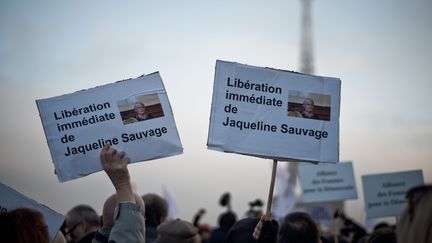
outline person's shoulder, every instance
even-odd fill
[[[303,116],[300,112],[296,111],[288,111],[288,116],[297,117],[303,117]]]
[[[123,121],[124,124],[128,124],[133,123],[138,121],[139,120],[133,117],[129,117],[131,118],[128,118],[124,120]]]

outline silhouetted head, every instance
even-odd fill
[[[287,215],[284,219],[280,228],[279,235],[279,243],[318,243],[320,239],[319,231],[317,226],[315,222],[309,214],[302,212],[295,212]]]
[[[96,231],[99,227],[99,216],[95,210],[91,206],[82,204],[74,207],[66,214],[65,224],[66,232],[65,236],[68,242],[74,242],[78,241],[87,235],[91,233]]]
[[[229,212],[222,213],[219,217],[218,222],[219,220],[219,226],[224,226],[229,228],[236,223],[237,219],[237,217],[235,213],[231,211],[227,211]]]
[[[251,243],[258,242],[257,240],[253,238],[253,234],[254,230],[260,219],[258,218],[245,218],[238,221],[232,226],[227,235],[226,240],[227,243]]]
[[[158,237],[156,241],[158,243],[200,243],[201,239],[198,233],[198,229],[192,224],[186,221],[179,219],[172,220],[166,221],[162,223],[157,227]]]
[[[156,227],[166,220],[168,213],[168,205],[166,200],[158,195],[153,193],[149,193],[142,196],[143,201],[144,199],[145,207],[145,216],[146,220],[145,222],[146,226],[151,226]]]

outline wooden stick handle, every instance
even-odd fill
[[[277,160],[275,159],[273,159],[272,175],[271,180],[269,192],[267,203],[266,215],[271,213],[272,202],[273,198],[273,194],[275,182],[276,171],[277,167]]]

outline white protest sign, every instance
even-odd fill
[[[376,218],[381,217],[396,216],[400,215],[406,203],[405,195],[410,188],[424,184],[423,175],[422,170],[416,170],[412,171],[401,172],[367,175],[362,176],[364,195],[366,213],[368,218]]]
[[[309,75],[286,71],[252,66],[230,62],[217,61],[216,67],[208,139],[207,145],[209,149],[227,152],[231,152],[281,160],[288,160],[293,159],[311,161],[336,163],[339,159],[339,127],[340,87],[341,83],[339,79]]]
[[[40,212],[43,216],[44,220],[48,227],[48,232],[52,241],[54,239],[61,226],[64,221],[64,216],[45,206],[29,198],[5,185],[0,182],[0,213],[10,211],[17,208],[28,208],[33,209]]]
[[[41,99],[36,101],[55,168],[59,181],[63,182],[84,176],[102,169],[99,157],[102,147],[108,143],[118,150],[125,151],[131,162],[145,161],[179,154],[183,151],[165,88],[158,72],[137,78],[122,81],[86,90],[47,99]]]
[[[345,162],[347,163],[331,164],[323,164],[313,165],[302,164],[298,166],[300,183],[302,191],[302,195],[301,197],[303,202],[320,202],[340,200],[351,199],[357,199],[357,194],[353,170],[353,166],[351,162]]]

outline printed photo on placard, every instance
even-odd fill
[[[314,93],[305,93],[301,91],[290,90],[288,98],[288,116],[310,119],[330,121],[331,107],[331,96],[329,95]]]
[[[120,112],[121,117],[124,125],[143,121],[164,116],[164,113],[159,98],[157,94],[146,94],[144,95],[139,95],[131,97],[121,100],[117,102]]]

